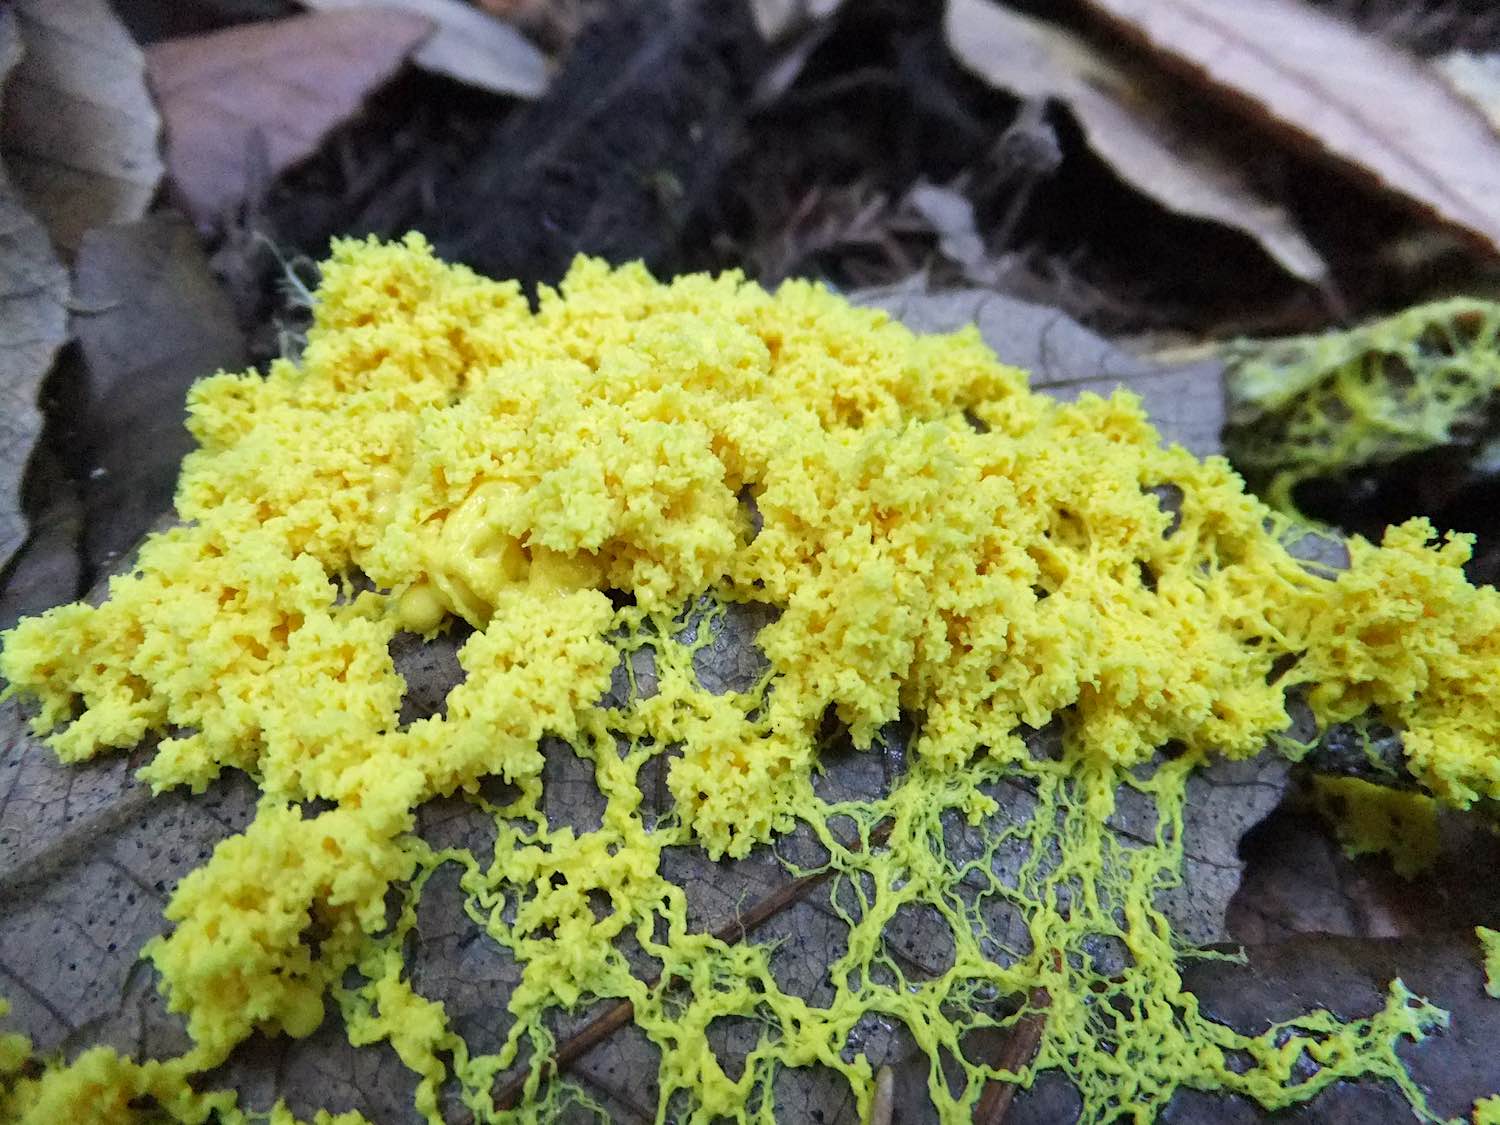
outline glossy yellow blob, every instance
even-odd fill
[[[56,609],[6,634],[0,672],[41,708],[35,725],[66,762],[170,731],[142,773],[156,787],[204,787],[226,767],[251,772],[266,793],[253,824],[178,886],[150,955],[195,1047],[162,1063],[89,1053],[34,1078],[26,1106],[73,1105],[83,1089],[128,1103],[145,1083],[185,1121],[207,1113],[185,1079],[216,1066],[252,1032],[308,1036],[335,996],[352,1043],[386,1041],[418,1078],[416,1110],[438,1121],[438,1089],[450,1080],[477,1120],[495,1120],[494,1075],[525,1057],[531,1070],[522,1119],[549,1119],[582,1096],[545,1072],[557,1015],[600,998],[629,999],[636,1025],[660,1052],[659,1089],[687,1121],[770,1119],[780,1071],[818,1065],[843,1077],[862,1112],[871,1101],[875,1068],[856,1045],[867,1018],[900,1023],[931,1060],[927,1090],[943,1120],[964,1121],[995,1071],[964,1052],[968,1032],[1013,1026],[1027,997],[1050,997],[1034,1070],[1059,1070],[1079,1088],[1087,1119],[1153,1115],[1180,1086],[1231,1091],[1276,1108],[1362,1074],[1392,1080],[1426,1113],[1394,1047],[1440,1026],[1443,1016],[1393,982],[1386,1009],[1349,1024],[1317,1011],[1251,1038],[1208,1020],[1180,984],[1177,943],[1157,901],[1181,879],[1184,784],[1208,755],[1250,756],[1287,724],[1286,689],[1299,685],[1323,721],[1372,715],[1403,732],[1412,773],[1452,805],[1500,795],[1500,596],[1464,581],[1468,542],[1415,522],[1353,549],[1347,573],[1315,574],[1286,552],[1279,524],[1223,461],[1164,447],[1131,395],[1060,405],[1028,391],[1024,374],[998,363],[973,330],[926,338],[816,286],[792,281],[772,295],[734,275],[656,281],[642,268],[582,260],[531,309],[517,287],[438,262],[415,235],[399,245],[344,241],[327,264],[302,362],[201,380],[188,401],[197,450],[185,461],[176,499],[182,525],[151,538],[103,603]],[[685,893],[662,872],[664,847],[738,858],[801,823],[827,852],[846,938],[818,1003],[782,988],[767,944],[724,942],[689,927]],[[505,1042],[490,1055],[472,1054],[439,1003],[415,990],[403,958],[425,877],[445,863],[460,868],[468,916],[519,963]],[[906,774],[889,792],[830,802],[816,792],[820,733],[833,715],[863,749],[898,715],[922,717]],[[405,726],[389,641],[401,629],[429,636],[460,619],[472,626],[444,712]],[[733,601],[769,607],[757,641],[769,668],[747,691],[709,692],[694,665],[715,616]],[[552,827],[541,805],[546,754],[574,753],[591,767],[605,807],[594,832]],[[433,849],[413,833],[417,806],[455,793],[495,818],[494,856]],[[904,969],[885,929],[906,909],[927,912],[952,938],[953,963],[936,977]],[[705,1045],[706,1028],[730,1015],[762,1030],[738,1078]],[[1109,828],[1119,787],[1139,789],[1158,812],[1157,837],[1126,843]],[[661,756],[674,808],[662,824],[643,817],[640,770]],[[1018,791],[1036,804],[1030,821],[1001,832],[989,819]],[[1063,735],[1058,758],[1032,756],[1022,734],[1056,721]],[[980,856],[961,863],[946,841],[964,823],[980,832]],[[627,935],[662,968],[649,984],[621,951]],[[1103,974],[1093,966],[1100,941],[1123,948],[1127,969]],[[1014,912],[1017,933],[992,933],[988,902]],[[518,796],[496,808],[479,791],[496,776]],[[643,689],[630,660],[648,650],[655,675]],[[1167,484],[1182,492],[1178,511],[1158,499]],[[963,1072],[951,1089],[938,1059]]]

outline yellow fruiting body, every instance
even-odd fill
[[[516,286],[438,262],[416,235],[402,243],[340,242],[327,266],[301,363],[202,379],[188,399],[196,450],[182,467],[175,528],[152,537],[100,606],[68,605],[6,634],[0,672],[41,706],[36,728],[70,762],[173,728],[142,773],[155,787],[207,785],[225,766],[250,772],[266,792],[254,823],[181,883],[166,912],[173,929],[146,947],[196,1047],[162,1066],[177,1080],[219,1064],[252,1030],[307,1036],[335,994],[354,1043],[386,1039],[420,1079],[416,1108],[431,1120],[450,1072],[477,1118],[493,1118],[492,1078],[530,1044],[534,1080],[522,1115],[544,1118],[562,1105],[561,1083],[542,1081],[550,1012],[603,996],[631,1000],[636,1023],[660,1050],[661,1105],[678,1093],[693,1120],[767,1118],[777,1069],[817,1064],[841,1073],[867,1109],[874,1071],[848,1037],[870,1012],[904,1023],[930,1055],[958,1058],[964,1081],[954,1095],[934,1062],[928,1090],[945,1120],[964,1120],[993,1070],[964,1056],[959,1039],[974,1027],[1009,1026],[1022,1014],[973,1000],[982,991],[1051,998],[1035,1069],[1061,1069],[1080,1088],[1087,1116],[1152,1115],[1179,1086],[1230,1090],[1279,1107],[1361,1074],[1392,1079],[1426,1112],[1394,1049],[1442,1022],[1395,982],[1385,1011],[1347,1025],[1319,1012],[1250,1038],[1209,1021],[1182,987],[1158,895],[1180,879],[1183,785],[1209,754],[1249,757],[1287,724],[1286,689],[1301,684],[1323,722],[1374,714],[1404,733],[1412,773],[1452,805],[1500,795],[1500,596],[1464,581],[1465,539],[1438,545],[1421,521],[1393,530],[1381,548],[1355,540],[1347,572],[1318,574],[1287,553],[1278,522],[1223,461],[1164,447],[1130,394],[1061,405],[1027,391],[1024,374],[999,363],[973,330],[928,338],[807,282],[770,294],[734,275],[654,281],[644,269],[582,259],[533,312]],[[867,876],[874,890],[858,912],[834,905],[851,930],[825,1006],[781,990],[764,946],[688,931],[684,893],[661,874],[662,848],[691,842],[713,856],[742,856],[801,821],[824,843],[840,880]],[[471,1055],[439,1004],[413,990],[400,953],[427,873],[458,864],[472,916],[522,965],[521,984],[497,1000],[516,1020],[496,1055]],[[999,894],[1023,915],[1030,946],[997,956],[942,844],[946,816],[983,824],[1006,777],[1033,785],[1038,810],[1023,841],[1037,854]],[[701,600],[766,603],[779,614],[756,638],[771,667],[754,690],[714,695],[698,682],[679,615]],[[890,794],[833,804],[814,793],[818,732],[830,710],[862,748],[900,714],[923,716],[905,779]],[[461,619],[473,627],[444,713],[404,726],[389,642],[402,628],[429,636]],[[415,807],[436,795],[468,794],[496,775],[520,794],[498,811],[495,857],[434,850],[413,834]],[[550,828],[539,810],[545,754],[564,743],[592,765],[606,809],[596,832]],[[884,924],[911,904],[933,906],[953,929],[954,964],[937,979],[907,980],[882,949]],[[765,1030],[737,1080],[703,1042],[703,1029],[722,1015],[752,1016]],[[1106,827],[1122,783],[1150,792],[1161,822],[1157,840],[1126,848]],[[674,819],[647,825],[640,812],[639,769],[670,746]],[[35,1080],[58,1098],[112,1066],[121,1092],[135,1088],[141,1068],[88,1055]],[[605,698],[622,655],[646,646],[655,655],[655,691]],[[1116,977],[1092,971],[1084,943],[1103,937],[1123,942],[1132,965]],[[1061,759],[1037,760],[1021,736],[1056,719],[1063,724]],[[662,966],[662,985],[638,977],[614,940],[627,932]],[[835,812],[868,834],[885,823],[884,847],[853,846],[829,827]],[[1293,1078],[1301,1050],[1323,1067],[1313,1079]],[[1155,489],[1181,489],[1180,514],[1164,510]],[[334,807],[305,816],[292,804],[316,797]],[[386,916],[391,887],[406,888],[397,918]],[[1142,773],[1169,742],[1182,754]],[[1059,887],[1085,888],[1062,911]]]

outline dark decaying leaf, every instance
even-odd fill
[[[5,569],[0,584],[0,632],[12,628],[19,619],[77,599],[85,585],[80,548],[83,529],[83,509],[79,485],[62,456],[48,439],[54,427],[46,427],[27,465],[22,497],[30,533]]]
[[[1368,1015],[1382,1007],[1388,982],[1399,977],[1408,988],[1451,1014],[1448,1029],[1418,1044],[1404,1044],[1399,1050],[1416,1082],[1428,1092],[1431,1108],[1444,1119],[1466,1120],[1473,1102],[1500,1089],[1500,1053],[1494,1049],[1500,1033],[1500,1006],[1485,994],[1480,948],[1472,928],[1387,941],[1311,935],[1268,946],[1247,948],[1248,966],[1216,961],[1189,964],[1184,971],[1185,984],[1198,997],[1206,1014],[1244,1032],[1259,1032],[1298,1013],[1325,1007],[1343,1019]],[[1278,1116],[1278,1120],[1335,1125],[1412,1120],[1404,1098],[1388,1083],[1337,1083],[1307,1105]],[[1181,1091],[1161,1117],[1169,1125],[1224,1125],[1262,1121],[1265,1115],[1244,1100]]]
[[[29,212],[4,172],[0,170],[0,423],[0,574],[27,536],[21,501],[22,476],[42,426],[36,395],[66,337],[67,277],[40,222]],[[0,78],[11,74],[22,54],[15,10],[0,11]],[[5,107],[8,120],[12,106],[12,90],[7,83]]]
[[[1056,99],[1066,104],[1078,120],[1090,145],[1124,180],[1171,211],[1238,230],[1252,238],[1288,273],[1305,281],[1319,281],[1328,268],[1285,211],[1252,189],[1236,159],[1205,140],[1211,134],[1197,122],[1184,120],[1177,100],[1142,73],[1102,54],[1081,37],[988,0],[948,0],[944,27],[950,48],[962,64],[988,82],[1028,99]]]
[[[143,55],[104,0],[21,0],[13,7],[26,53],[7,86],[3,124],[3,150],[12,177],[59,247],[72,253],[85,231],[98,225],[132,220],[143,215],[156,191],[163,168],[157,151],[159,120],[145,84]]]
[[[161,909],[176,880],[249,819],[255,793],[245,778],[225,778],[200,799],[174,793],[154,800],[130,775],[150,749],[65,768],[24,731],[22,711],[12,702],[0,710],[0,934],[0,988],[15,1004],[14,1022],[32,1033],[42,1051],[103,1041],[129,1052],[164,1055],[186,1046],[180,1020],[165,1013],[149,967],[134,962],[140,943],[163,927]],[[688,891],[690,926],[756,942],[780,941],[772,967],[783,987],[819,1003],[832,996],[825,968],[848,932],[833,903],[837,882],[793,879],[776,856],[816,865],[821,851],[811,837],[799,832],[740,861],[711,862],[696,848],[671,849],[665,870]],[[297,1111],[359,1109],[375,1120],[406,1120],[413,1082],[388,1047],[351,1049],[335,1013],[306,1041],[252,1039],[208,1080],[241,1089],[244,1105],[264,1108],[281,1096]],[[1184,832],[1187,862],[1185,883],[1161,902],[1176,931],[1190,941],[1225,941],[1224,913],[1239,881],[1238,841],[1281,797],[1286,765],[1267,759],[1214,766],[1191,781]],[[444,1003],[455,1027],[478,1050],[494,1050],[511,1022],[504,1000],[520,974],[515,962],[468,921],[454,870],[444,867],[430,880],[421,904],[410,972],[414,988]],[[991,342],[1065,390],[1150,385],[1161,376],[1055,312],[973,293],[899,298],[898,311],[921,330],[950,328],[976,317]],[[559,1021],[559,1041],[586,1043],[568,1073],[619,1122],[655,1118],[657,1050],[628,1022],[616,1029],[607,1003]],[[753,638],[767,619],[765,611],[732,606],[697,659],[698,675],[710,688],[747,687],[765,667]],[[391,648],[408,688],[404,719],[435,712],[459,676],[454,635],[426,645],[404,635]],[[895,782],[902,768],[900,731],[892,731],[887,752],[859,752],[835,743],[825,754],[817,788],[826,797],[875,796]],[[589,766],[561,744],[551,745],[545,776],[545,812],[554,825],[597,826],[602,804]],[[784,1073],[775,1091],[785,1119],[853,1122],[854,1105],[845,1082],[830,1072],[804,1067]],[[953,950],[944,921],[920,912],[901,912],[887,933],[890,950],[913,980],[942,971]],[[462,798],[434,801],[419,811],[418,831],[435,846],[459,845],[483,856],[493,846],[494,822]],[[916,1048],[907,1029],[872,1015],[857,1031],[857,1045],[876,1065],[897,1064]],[[1111,825],[1127,845],[1155,833],[1155,812],[1141,794],[1126,789]],[[1027,941],[1024,923],[1009,903],[984,906],[990,931],[1018,949]],[[1023,822],[1036,805],[1022,785],[1000,784],[996,824]],[[670,806],[662,757],[641,778],[646,819]],[[754,1040],[753,1030],[727,1022],[710,1029],[710,1047],[729,1060]],[[114,233],[129,248],[154,229],[145,247],[170,246],[186,227],[146,225]],[[946,842],[953,856],[978,853],[984,831],[957,819]],[[1188,412],[1170,433],[1190,439],[1203,420]],[[650,661],[638,653],[637,678],[645,692],[653,691]],[[1095,955],[1107,966],[1117,954],[1102,946]],[[654,970],[636,953],[643,977]],[[500,1089],[519,1072],[499,1076]]]
[[[1454,93],[1429,67],[1317,6],[1296,0],[1239,0],[1231,5],[1214,0],[1087,0],[1085,4],[1121,34],[1149,48],[1170,65],[1204,83],[1254,117],[1467,235],[1490,253],[1500,253],[1500,199],[1493,187],[1500,179],[1500,139],[1479,111]]]
[[[78,313],[74,322],[82,368],[74,435],[84,473],[83,496],[87,518],[83,546],[86,563],[96,573],[130,548],[169,505],[181,457],[192,447],[184,423],[184,398],[192,381],[221,369],[234,370],[245,365],[244,345],[230,303],[214,279],[192,227],[182,218],[163,214],[132,224],[89,231],[81,244],[76,271]]]
[[[166,161],[174,195],[199,225],[214,225],[266,185],[266,181],[315,152],[329,132],[355,114],[369,93],[388,79],[432,29],[430,21],[407,12],[378,8],[316,14],[248,25],[154,44],[147,50],[147,72],[164,120]]]
[[[1441,929],[1457,929],[1500,921],[1500,886],[1493,880],[1475,877],[1475,872],[1500,869],[1500,837],[1481,815],[1439,811],[1433,839],[1434,857],[1430,867],[1406,878],[1397,873],[1390,859],[1382,855],[1348,856],[1330,824],[1304,801],[1290,800],[1245,838],[1246,867],[1243,880],[1231,903],[1226,924],[1235,938],[1250,945],[1264,945],[1307,934],[1378,938],[1416,937]]]

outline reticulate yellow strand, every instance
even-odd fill
[[[734,275],[656,281],[642,268],[583,260],[532,309],[517,288],[438,261],[414,235],[399,244],[340,242],[326,267],[302,361],[201,380],[188,401],[197,449],[182,466],[175,528],[152,537],[103,603],[53,609],[6,634],[0,671],[41,709],[35,725],[65,762],[168,732],[143,772],[154,787],[205,786],[226,767],[250,772],[265,792],[254,822],[179,884],[166,913],[172,929],[145,949],[196,1047],[180,1060],[130,1062],[100,1048],[15,1084],[3,1109],[41,1122],[106,1092],[123,1114],[143,1092],[177,1120],[242,1119],[231,1094],[196,1094],[186,1079],[215,1067],[253,1031],[307,1036],[335,998],[354,1044],[386,1041],[418,1078],[416,1110],[433,1122],[447,1081],[478,1119],[546,1119],[586,1097],[546,1071],[550,1015],[603,998],[630,1000],[635,1024],[660,1051],[661,1117],[771,1121],[782,1069],[818,1065],[841,1074],[865,1113],[875,1078],[855,1032],[872,1015],[901,1024],[930,1059],[928,1090],[944,1121],[966,1121],[987,1080],[1060,1070],[1079,1088],[1086,1119],[1151,1118],[1179,1087],[1232,1091],[1274,1109],[1361,1075],[1396,1081],[1420,1117],[1432,1117],[1394,1048],[1443,1024],[1443,1015],[1395,983],[1383,1011],[1349,1023],[1318,1011],[1250,1037],[1207,1019],[1178,976],[1183,954],[1158,901],[1182,880],[1184,785],[1210,754],[1249,757],[1287,724],[1286,690],[1300,686],[1323,722],[1373,715],[1404,734],[1411,773],[1452,805],[1500,795],[1500,596],[1464,581],[1468,542],[1414,521],[1376,546],[1355,540],[1346,573],[1316,573],[1287,554],[1276,521],[1223,460],[1164,447],[1129,393],[1061,405],[1028,391],[1023,373],[998,363],[973,329],[929,338],[802,281],[770,294]],[[663,875],[662,849],[683,844],[735,858],[802,825],[822,844],[848,944],[831,952],[826,1004],[784,991],[771,970],[769,946],[689,930],[685,891]],[[444,864],[458,870],[469,918],[520,965],[502,1045],[474,1053],[437,1002],[415,990],[402,951],[426,880]],[[905,775],[888,793],[834,802],[816,794],[820,731],[831,713],[862,748],[899,716],[920,716]],[[474,629],[457,654],[465,674],[440,714],[405,725],[389,641],[402,629],[431,636],[461,620]],[[736,601],[775,611],[756,639],[770,668],[750,690],[711,693],[694,672],[709,617]],[[568,748],[591,766],[606,807],[594,832],[551,827],[541,809],[545,756]],[[433,848],[413,833],[417,805],[456,792],[495,818],[494,854]],[[904,907],[925,907],[952,932],[952,965],[919,977],[889,949],[886,927]],[[1014,1076],[967,1057],[967,1033],[1011,1026],[1039,1007],[1046,1014],[1035,1062]],[[747,1017],[760,1031],[738,1078],[726,1074],[703,1035],[723,1016]],[[1150,795],[1156,838],[1126,842],[1107,827],[1121,785]],[[646,822],[640,770],[669,751],[670,818]],[[495,1105],[494,1078],[525,1058],[531,1067],[519,1106]],[[1033,755],[1022,734],[1057,722],[1059,754]],[[948,834],[967,823],[983,841],[976,858],[951,852]],[[620,947],[629,936],[662,970],[644,981]],[[1124,950],[1122,972],[1096,968],[1099,942]],[[636,683],[634,658],[649,653],[656,669],[649,691]],[[491,776],[513,787],[500,807],[479,793]],[[993,932],[997,908],[1022,919],[1018,934]],[[1024,791],[1031,815],[996,818]],[[609,694],[622,658],[629,690]]]

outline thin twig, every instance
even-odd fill
[[[1030,1064],[1036,1055],[1046,1023],[1050,996],[1044,988],[1037,988],[1031,993],[1030,1004],[1032,1011],[1018,1020],[998,1049],[992,1062],[995,1068],[1017,1073]],[[975,1125],[1002,1125],[1014,1099],[1018,1086],[1014,1081],[991,1080],[986,1086],[975,1108],[973,1119]],[[1053,950],[1053,958],[1057,971],[1062,969],[1061,951]]]
[[[995,1067],[1016,1073],[1030,1063],[1039,1047],[1047,1016],[1046,1011],[1038,1010],[1023,1017],[1013,1026],[994,1061]],[[1002,1125],[1018,1088],[1017,1083],[1010,1081],[992,1080],[986,1086],[975,1108],[973,1120],[976,1125]],[[1047,993],[1039,988],[1032,996],[1033,1005],[1042,1009],[1051,1001]]]

